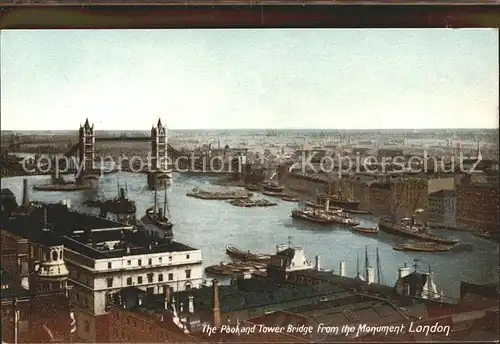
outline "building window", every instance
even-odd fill
[[[173,273],[169,273],[168,276],[168,280],[171,281],[173,280]]]
[[[108,278],[106,279],[107,283],[107,287],[109,288],[112,288],[113,284],[113,278],[111,277],[112,278]]]
[[[163,274],[159,274],[158,277],[158,281],[161,282],[163,281]]]
[[[148,264],[150,265],[154,264],[152,262],[152,258],[149,258],[148,260]]]
[[[161,265],[162,262],[162,257],[159,257],[158,260]]]
[[[108,262],[108,269],[111,269],[112,267],[112,262]]]
[[[142,276],[139,276],[137,279],[137,283],[140,284],[144,283],[143,282],[143,280]]]
[[[185,270],[186,278],[187,279],[191,278],[191,270],[189,269],[187,270]]]
[[[53,261],[57,261],[58,259],[58,255],[57,251],[53,251],[52,254],[52,259]]]
[[[127,265],[130,266],[131,264],[131,260],[127,260]]]
[[[172,256],[169,256],[169,261],[172,261]]]
[[[190,255],[188,253],[186,256],[187,261],[188,260],[190,259]]]
[[[142,266],[142,260],[140,259],[138,259],[138,266]]]
[[[127,285],[132,285],[132,279],[133,278],[129,277],[127,279]]]
[[[153,283],[153,280],[154,274],[151,273],[147,275],[148,283]]]

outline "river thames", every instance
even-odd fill
[[[168,202],[174,228],[175,240],[202,250],[205,266],[229,260],[225,252],[226,245],[232,244],[242,249],[266,253],[274,253],[276,244],[287,243],[289,235],[293,246],[302,246],[309,260],[313,263],[315,254],[321,256],[321,268],[338,271],[339,261],[346,261],[346,275],[354,277],[356,273],[356,262],[358,252],[360,256],[360,268],[364,269],[364,250],[367,245],[371,264],[376,270],[375,251],[378,245],[380,254],[382,283],[393,286],[397,277],[397,268],[406,262],[411,267],[414,263],[414,259],[418,259],[419,270],[427,271],[429,264],[434,272],[437,285],[447,297],[459,298],[460,280],[475,283],[490,283],[498,281],[498,244],[463,232],[440,231],[437,233],[455,237],[461,241],[462,245],[448,252],[434,253],[400,252],[392,249],[392,244],[404,242],[405,239],[381,232],[376,236],[369,236],[355,233],[345,228],[327,228],[313,224],[291,219],[291,212],[298,204],[276,200],[278,206],[265,208],[242,208],[233,206],[224,201],[195,199],[186,196],[186,192],[190,191],[195,187],[206,190],[222,188],[212,184],[214,177],[192,176],[174,173],[172,185],[168,189]],[[154,203],[154,192],[146,189],[146,175],[120,172],[101,177],[101,193],[107,199],[116,197],[118,193],[118,184],[122,187],[128,186],[128,198],[136,201],[138,219],[142,216],[147,207]],[[32,190],[34,184],[45,184],[50,182],[50,176],[36,176],[28,178],[30,187],[29,194],[30,200],[54,203],[63,200],[70,200],[72,209],[96,214],[97,210],[83,206],[84,200],[97,196],[92,192],[46,192]],[[2,188],[10,188],[14,193],[19,203],[22,199],[22,177],[2,178]],[[377,219],[369,215],[355,215],[362,225],[373,226]],[[163,191],[158,192],[158,202],[163,203]],[[272,198],[258,194],[254,197],[272,199]]]

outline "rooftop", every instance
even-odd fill
[[[219,285],[219,299],[221,312],[228,313],[234,311],[284,303],[286,302],[310,298],[317,298],[322,296],[338,294],[346,292],[344,288],[328,284],[312,286],[300,286],[289,284],[278,284],[266,278],[256,278],[246,279],[240,278],[235,285]],[[131,287],[121,290],[121,296],[122,300],[128,309],[137,309],[142,311],[164,309],[164,295],[147,295],[147,293],[136,288]],[[183,303],[185,310],[189,302],[189,296],[193,296],[194,308],[197,312],[200,311],[204,312],[212,310],[212,287],[200,287],[202,288],[173,293],[173,296],[178,306]],[[142,303],[140,307],[136,301],[141,297]]]
[[[64,204],[50,204],[48,205],[38,205],[28,214],[20,214],[12,216],[3,222],[3,228],[21,237],[27,238],[47,246],[53,246],[62,245],[71,250],[82,254],[93,259],[116,258],[124,256],[150,253],[194,251],[195,249],[184,244],[148,235],[143,231],[134,230],[133,227],[98,217],[69,210]]]

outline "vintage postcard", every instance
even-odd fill
[[[150,342],[411,342],[498,341],[499,212],[498,189],[498,62],[498,30],[489,29],[227,29],[89,30],[4,30],[1,34],[1,134],[2,343],[51,342],[145,343]]]

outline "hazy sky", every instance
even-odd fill
[[[75,129],[88,117],[98,129],[147,130],[160,116],[170,129],[257,128],[473,128],[498,127],[498,32],[492,29],[386,30],[330,30],[60,30],[40,31],[14,30],[1,32],[1,125],[3,130],[42,129]]]

